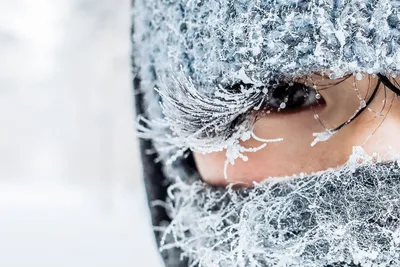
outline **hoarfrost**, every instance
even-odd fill
[[[176,158],[189,149],[204,153],[222,151],[239,139],[244,132],[251,129],[253,121],[245,122],[246,113],[253,107],[258,108],[261,104],[259,96],[267,93],[254,90],[255,87],[265,85],[279,77],[291,78],[300,77],[316,72],[328,73],[332,79],[342,77],[347,73],[354,73],[357,79],[362,78],[362,73],[380,73],[396,75],[400,72],[399,64],[400,52],[398,20],[400,8],[397,0],[374,1],[370,0],[365,2],[357,0],[341,1],[322,0],[318,1],[250,1],[228,2],[219,0],[187,1],[136,0],[132,16],[135,30],[133,36],[134,47],[133,56],[138,65],[134,74],[141,78],[140,88],[146,95],[148,121],[142,120],[142,136],[156,140],[160,159]],[[222,89],[239,82],[255,85],[254,87],[235,94]],[[163,114],[153,107],[156,96],[152,90],[156,85],[162,97]],[[234,120],[240,120],[241,132],[228,131]],[[328,132],[318,133],[314,144],[328,137]],[[288,105],[282,102],[282,109]]]
[[[311,146],[315,146],[318,142],[328,141],[336,132],[331,130],[332,129],[325,129],[325,131],[321,132],[314,133],[312,134],[315,138],[311,144]]]
[[[261,146],[251,148],[247,148],[241,145],[238,140],[234,140],[233,144],[229,145],[226,151],[226,159],[224,165],[224,179],[228,179],[227,171],[229,164],[234,166],[236,160],[240,158],[241,159],[245,162],[247,162],[249,158],[242,153],[253,153],[258,151],[266,147],[267,143],[271,143],[283,141],[283,138],[269,139],[264,139],[259,137],[255,135],[254,131],[252,130],[253,131],[248,131],[244,132],[240,140],[245,141],[250,140],[248,139],[253,138],[258,141],[264,143],[260,145]]]
[[[365,153],[361,147],[355,147],[352,155],[347,163],[340,167],[307,175],[303,174],[297,176],[269,178],[262,182],[254,184],[253,188],[241,189],[233,189],[233,185],[223,188],[217,188],[206,185],[199,181],[192,182],[188,179],[179,179],[169,190],[171,197],[169,204],[169,210],[172,220],[171,224],[164,229],[161,251],[177,247],[183,250],[183,257],[188,257],[192,266],[257,266],[302,266],[307,267],[336,265],[345,266],[349,264],[364,266],[399,266],[400,262],[399,232],[400,206],[400,168],[396,161],[375,163],[376,158]]]

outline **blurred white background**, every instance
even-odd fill
[[[134,129],[134,121],[130,66],[130,0],[0,0],[0,208],[0,267],[23,266],[92,267],[109,266],[158,266],[158,254],[154,248],[140,175],[140,167]]]

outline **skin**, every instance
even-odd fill
[[[269,177],[275,177],[319,171],[345,164],[352,152],[353,146],[362,146],[368,154],[376,153],[382,159],[388,157],[387,153],[388,149],[400,152],[400,101],[391,90],[385,90],[382,84],[377,94],[367,109],[353,121],[339,131],[327,141],[317,143],[314,147],[310,145],[314,139],[312,133],[325,131],[321,121],[329,128],[337,127],[352,116],[360,104],[359,96],[368,100],[378,81],[376,77],[364,75],[361,81],[352,76],[347,79],[341,79],[333,81],[319,75],[315,74],[308,78],[299,79],[299,82],[317,85],[316,89],[325,101],[324,105],[292,112],[281,112],[266,114],[253,114],[260,117],[254,125],[254,133],[261,138],[268,139],[283,138],[283,142],[273,143],[268,143],[267,147],[257,152],[249,153],[244,153],[249,159],[247,163],[240,159],[236,160],[234,165],[229,165],[227,171],[228,179],[224,178],[223,168],[226,157],[224,152],[202,154],[194,152],[195,162],[204,181],[214,185],[226,185],[230,183],[243,183],[250,186],[254,182],[259,182]],[[240,144],[247,148],[261,146],[261,142],[252,138]],[[328,89],[322,90],[326,85],[331,85]],[[319,115],[319,120],[314,118],[315,114]],[[341,81],[337,86],[331,84]],[[358,95],[355,89],[354,83],[358,89]],[[380,115],[375,114],[380,111]]]

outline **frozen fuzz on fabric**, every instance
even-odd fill
[[[133,33],[133,66],[135,97],[140,109],[138,124],[144,167],[144,178],[158,244],[166,266],[182,267],[193,266],[253,267],[260,266],[301,266],[305,267],[326,266],[400,266],[399,194],[400,186],[399,157],[390,158],[391,162],[382,162],[369,156],[360,148],[356,148],[346,165],[316,173],[267,179],[249,188],[217,188],[202,182],[199,173],[187,156],[192,151],[206,154],[211,152],[226,151],[225,169],[237,159],[247,161],[246,153],[267,149],[271,142],[284,142],[280,136],[264,139],[254,133],[255,114],[273,94],[274,89],[282,82],[290,84],[300,77],[308,77],[317,72],[335,80],[351,74],[358,80],[369,74],[395,77],[400,74],[400,0],[134,0],[132,13]],[[326,127],[325,131],[309,134],[315,139],[310,146],[329,140],[339,129]],[[244,148],[241,143],[252,138],[256,140],[260,146]],[[359,112],[370,104],[360,97]],[[307,91],[314,100],[320,99],[321,95]],[[277,102],[278,110],[286,107],[286,102]],[[343,120],[350,121],[359,113]],[[311,119],[318,119],[318,114],[313,114]]]
[[[228,266],[253,267],[260,266],[317,267],[396,266],[400,266],[400,231],[399,227],[400,209],[398,194],[400,187],[400,169],[397,156],[391,163],[380,163],[366,154],[360,147],[356,147],[348,162],[343,166],[310,175],[272,178],[256,184],[251,189],[216,188],[205,186],[199,181],[190,184],[179,181],[169,189],[170,198],[168,212],[174,219],[164,230],[161,246],[162,251],[175,247],[183,248],[183,255],[191,260],[192,266]]]
[[[238,153],[226,155],[228,161],[243,157],[237,141],[250,135],[253,121],[248,118],[249,113],[261,103],[267,91],[260,86],[282,79],[288,80],[316,72],[325,74],[333,79],[342,77],[349,72],[359,76],[363,73],[372,74],[378,73],[395,76],[400,73],[400,1],[396,0],[315,0],[311,1],[299,0],[238,0],[234,1],[218,0],[136,0],[132,16],[135,30],[133,36],[134,47],[133,56],[138,63],[133,73],[141,78],[140,89],[149,108],[139,124],[143,137],[153,139],[156,143],[160,159],[171,162],[190,149],[204,153],[229,149]],[[234,87],[239,83],[247,86]]]

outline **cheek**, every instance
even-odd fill
[[[328,142],[319,143],[315,148],[310,145],[314,139],[312,132],[320,132],[324,130],[323,126],[315,122],[312,111],[306,111],[300,116],[295,116],[279,115],[269,118],[261,119],[255,124],[254,133],[259,137],[267,139],[283,138],[283,142],[273,143],[268,143],[265,148],[257,152],[244,154],[250,159],[246,162],[240,159],[236,160],[234,165],[229,165],[227,171],[228,180],[225,180],[223,172],[226,157],[224,152],[205,154],[194,153],[196,163],[202,177],[206,182],[214,184],[223,185],[232,182],[238,182],[249,184],[255,181],[261,181],[268,177],[282,176],[296,174],[302,172],[308,173],[314,171],[318,171],[344,163],[347,158],[346,156],[351,152],[351,146],[346,146],[342,143],[342,149],[338,150],[333,149],[338,146],[337,136]],[[241,143],[245,148],[257,147],[263,144],[253,139]],[[338,139],[345,139],[346,132],[342,132]]]

